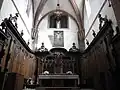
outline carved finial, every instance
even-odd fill
[[[22,30],[20,35],[23,36],[24,35],[23,30]]]
[[[19,15],[19,13],[15,13],[15,16],[12,16],[12,14],[10,14],[9,20],[14,22],[15,27],[18,28],[17,21],[17,19]]]
[[[15,13],[15,16],[18,17],[19,17],[19,13]]]
[[[3,21],[0,26],[2,27],[2,30],[6,29],[6,25],[5,25],[4,21]]]
[[[15,16],[13,18],[14,24],[15,22],[15,27],[18,28],[17,21],[18,15],[20,14],[16,13],[15,12]]]
[[[74,52],[80,51],[79,50],[76,46],[74,42],[72,46],[69,50],[69,51]]]
[[[12,14],[10,14],[9,19],[11,22],[13,18],[12,15]]]
[[[44,43],[42,41],[42,45],[44,48]]]
[[[106,14],[104,18],[100,15],[102,14],[98,14],[99,22],[99,29],[101,29],[103,25],[103,20],[105,24],[106,21],[108,21],[107,16]]]
[[[101,29],[102,25],[102,21],[103,23],[102,19],[101,14],[98,14],[99,22],[99,29]]]
[[[43,52],[48,51],[47,47],[46,49],[43,42],[41,46],[38,50],[41,52]]]
[[[86,44],[89,45],[89,42],[86,38]]]
[[[93,30],[92,29],[93,33],[92,35],[95,37],[96,35],[95,31]]]

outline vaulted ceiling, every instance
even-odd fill
[[[35,29],[37,25],[38,27],[39,21],[40,19],[44,17],[47,13],[52,11],[55,10],[56,10],[57,3],[59,2],[60,6],[60,10],[62,10],[66,12],[74,18],[79,26],[80,31],[81,30],[85,30],[83,28],[83,14],[84,0],[33,0],[33,8],[34,18],[34,22],[33,26]]]

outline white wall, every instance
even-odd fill
[[[53,48],[52,45],[54,38],[53,40],[54,36],[54,31],[63,31],[64,33],[64,47],[61,47],[67,49],[68,50],[72,47],[72,43],[75,42],[77,47],[78,47],[78,37],[77,36],[78,28],[76,24],[72,18],[71,20],[70,16],[68,22],[69,20],[69,28],[67,29],[62,29],[48,28],[48,24],[49,26],[48,21],[48,16],[46,16],[41,22],[39,26],[39,32],[38,37],[39,35],[38,40],[37,48],[40,48],[42,42],[44,42],[46,48],[49,50],[52,48]],[[51,35],[52,37],[52,41],[50,40],[48,36]]]
[[[99,20],[97,17],[96,21],[95,18],[99,12],[100,11],[100,14],[103,16],[101,17],[105,17],[106,14],[107,16],[107,18],[112,20],[113,24],[113,28],[115,31],[115,27],[117,24],[113,9],[112,7],[108,7],[109,5],[107,1],[101,11],[100,10],[100,9],[105,1],[106,0],[98,0],[100,1],[96,0],[90,0],[91,14],[89,18],[88,17],[85,9],[84,13],[85,17],[84,18],[84,25],[86,33],[86,38],[90,43],[92,41],[94,37],[92,35],[92,30],[95,30],[96,33],[100,32],[99,31]],[[95,19],[95,21],[93,25],[91,29],[90,28],[90,27],[92,24]],[[90,32],[87,31],[90,29]],[[87,49],[87,44],[86,47]]]
[[[53,10],[56,10],[56,6],[58,2],[57,0],[47,0],[46,4],[44,5],[43,9],[40,14],[39,18],[40,18],[46,14],[47,13]],[[77,18],[73,8],[70,3],[69,0],[59,0],[60,5],[60,9],[63,10],[67,12],[73,16],[75,16],[73,17],[77,19]]]
[[[19,12],[21,16],[22,17],[19,16],[17,21],[18,25],[18,30],[20,33],[22,29],[24,33],[24,36],[23,37],[26,42],[29,40],[30,40],[31,35],[30,37],[31,32],[33,17],[32,12],[32,8],[31,6],[29,17],[28,17],[26,13],[27,5],[27,0],[4,0],[0,11],[0,24],[4,18],[8,18],[11,13],[14,17],[15,13],[18,13]],[[24,20],[25,24],[23,23],[22,18]],[[15,8],[15,5],[16,5],[17,8]],[[13,1],[15,4],[14,6]],[[17,10],[18,9],[18,12]]]

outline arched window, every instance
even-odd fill
[[[49,28],[68,28],[68,15],[62,15],[59,17],[59,21],[58,19],[56,15],[57,14],[52,14],[51,16],[50,14],[49,21]]]

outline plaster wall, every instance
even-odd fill
[[[52,48],[55,48],[53,47],[54,39],[54,31],[63,31],[64,35],[64,47],[60,47],[60,48],[64,48],[68,50],[72,47],[72,44],[73,42],[76,43],[76,47],[78,47],[78,35],[77,37],[78,28],[76,24],[73,19],[69,17],[68,24],[69,24],[69,28],[63,29],[65,28],[61,29],[49,28],[49,20],[48,22],[49,19],[47,15],[41,22],[39,26],[39,30],[38,39],[37,48],[40,48],[42,42],[44,42],[46,48],[49,50]]]

